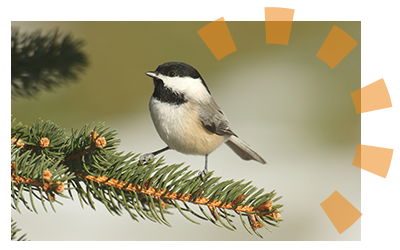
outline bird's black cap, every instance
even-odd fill
[[[167,62],[162,64],[157,67],[156,72],[167,76],[171,76],[170,74],[174,73],[177,77],[178,76],[182,77],[189,76],[196,79],[200,77],[201,77],[199,73],[195,68],[188,64],[181,62]]]
[[[199,78],[201,79],[203,84],[209,93],[211,93],[210,92],[204,80],[196,69],[190,65],[182,62],[167,62],[158,66],[156,70],[153,72],[149,72],[147,73],[161,74],[167,76],[173,77],[177,76],[182,77],[190,77],[195,79]],[[150,74],[146,74],[148,75],[152,77],[154,77]]]

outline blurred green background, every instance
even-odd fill
[[[243,161],[224,144],[209,157],[209,168],[224,179],[252,180],[254,185],[269,191],[275,189],[283,198],[280,202],[284,204],[282,217],[285,221],[271,233],[261,229],[264,239],[249,235],[242,226],[239,218],[234,219],[238,229],[235,233],[203,221],[201,227],[188,221],[176,211],[166,219],[172,224],[172,228],[147,221],[134,222],[126,212],[123,216],[113,216],[99,203],[96,212],[88,207],[82,209],[78,201],[63,200],[64,206],[56,206],[57,213],[40,210],[38,215],[25,210],[20,214],[12,210],[11,214],[31,240],[282,240],[361,240],[361,219],[342,234],[338,233],[319,204],[336,190],[361,211],[361,171],[352,164],[357,144],[361,142],[361,116],[356,114],[350,93],[361,87],[361,22],[293,22],[289,46],[265,44],[265,22],[226,22],[238,50],[218,61],[196,32],[209,22],[12,22],[12,27],[19,27],[21,31],[33,31],[40,29],[46,32],[54,28],[85,41],[84,51],[88,54],[90,65],[78,81],[49,93],[42,93],[35,99],[16,99],[11,102],[11,114],[23,123],[30,125],[40,118],[54,122],[68,131],[72,128],[79,129],[85,124],[101,121],[117,130],[122,141],[120,151],[148,152],[161,148],[164,144],[155,131],[148,110],[148,102],[153,91],[152,80],[143,73],[156,69],[159,64],[169,61],[181,61],[191,64],[200,72],[217,102],[229,118],[232,130],[249,144],[267,161],[267,165]],[[355,39],[359,44],[333,69],[315,56],[334,24]],[[189,156],[171,151],[164,154],[167,163],[186,162],[193,169],[203,169],[204,157]],[[63,226],[49,231],[49,223]]]

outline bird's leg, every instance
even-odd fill
[[[167,147],[161,149],[153,152],[152,153],[148,153],[144,154],[139,157],[139,163],[141,164],[145,164],[147,163],[157,155],[169,149],[170,149],[168,145]]]
[[[205,155],[205,166],[203,170],[199,172],[199,176],[204,183],[205,181],[204,176],[205,178],[205,176],[208,172],[208,155]]]

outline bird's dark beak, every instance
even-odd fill
[[[159,79],[158,78],[157,75],[159,75],[155,72],[146,72],[145,74],[150,77],[155,78]]]

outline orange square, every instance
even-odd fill
[[[340,234],[347,230],[351,226],[362,216],[362,213],[358,210],[348,201],[337,191],[336,191],[324,201],[320,204],[323,209],[337,230]]]

